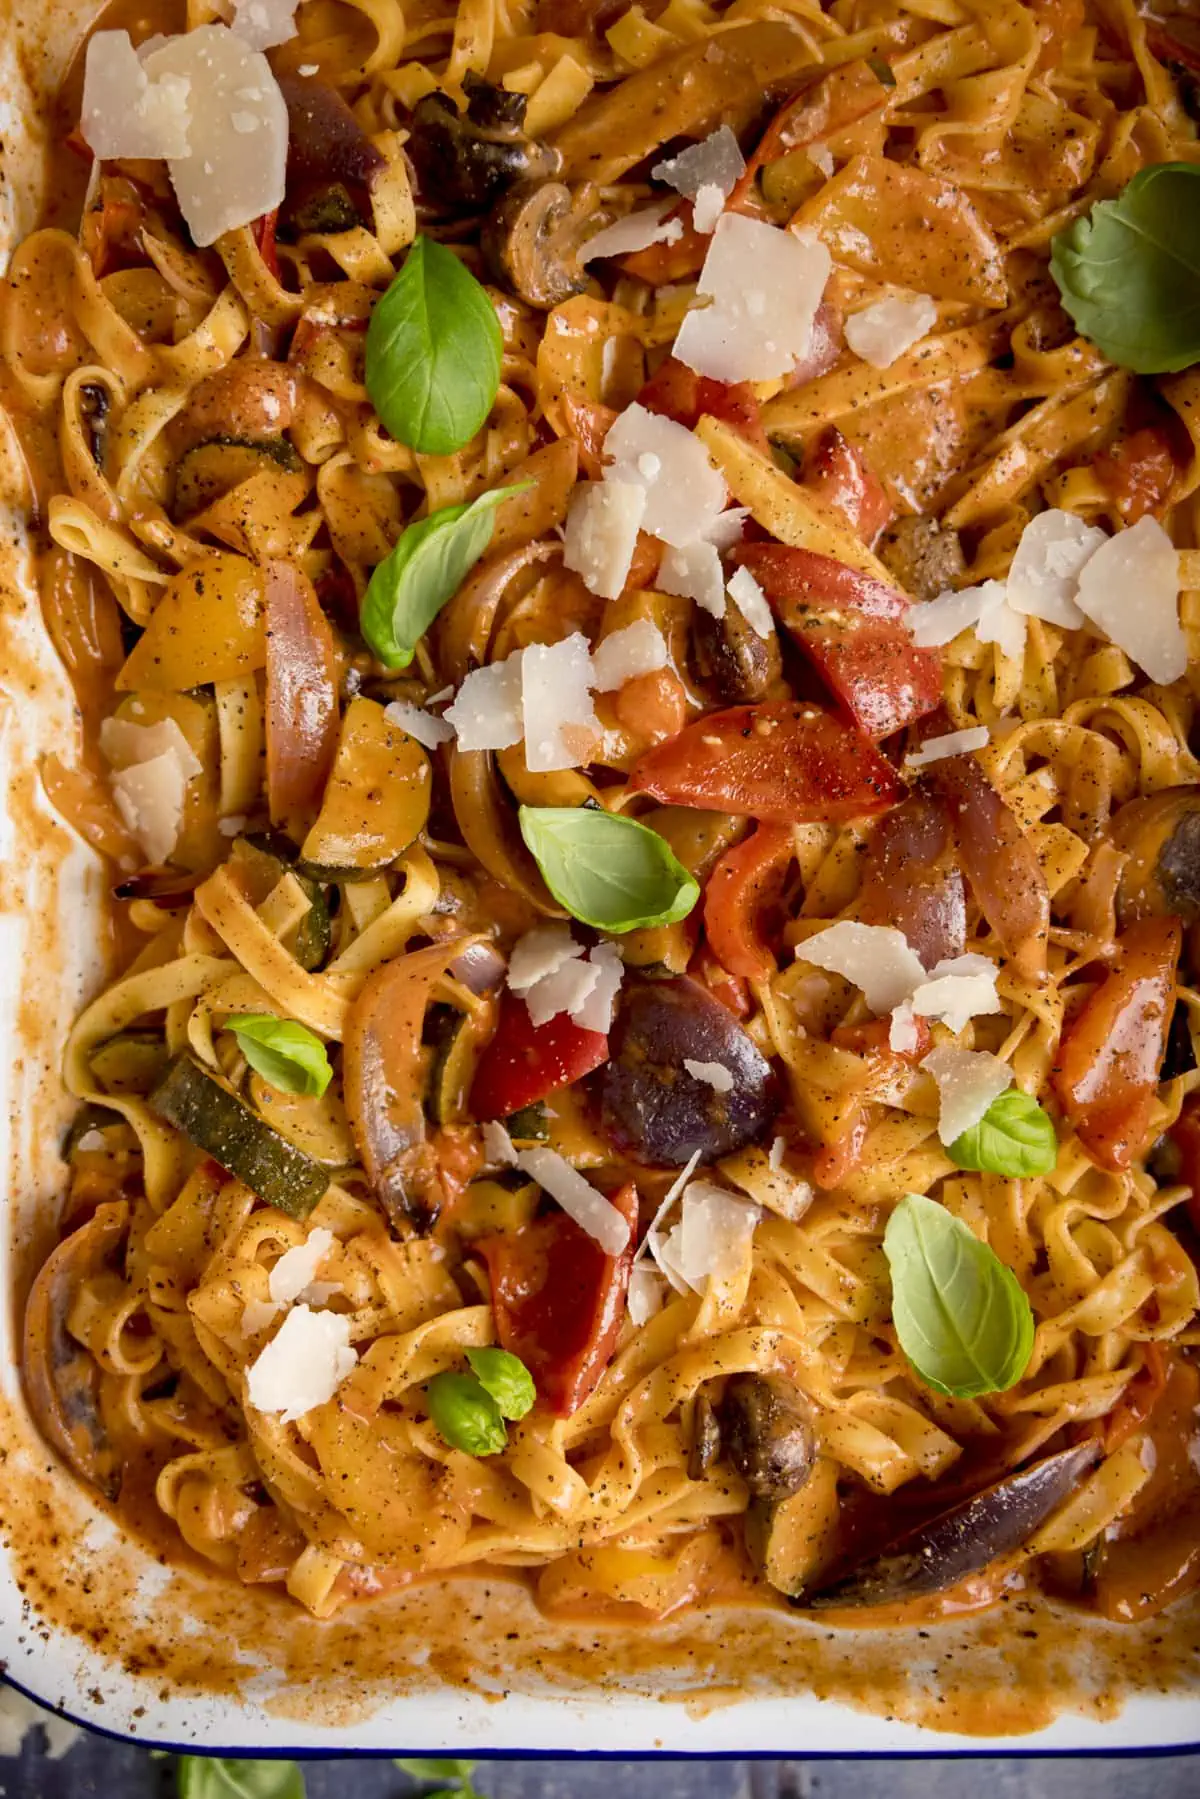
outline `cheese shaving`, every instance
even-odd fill
[[[459,749],[467,751],[504,749],[520,742],[523,732],[522,689],[521,675],[523,652],[518,650],[500,662],[487,665],[468,673],[460,686],[454,704],[446,709],[445,719],[456,732]]]
[[[670,549],[663,555],[656,583],[663,592],[689,598],[717,620],[724,616],[727,605],[723,571],[718,550],[710,541],[699,539],[681,548]]]
[[[767,639],[775,635],[774,618],[762,587],[749,569],[743,567],[736,570],[726,586],[728,594],[751,629],[762,638]]]
[[[990,739],[988,726],[979,726],[948,733],[926,740],[923,745],[907,754],[906,761],[910,768],[917,768],[961,754],[974,752],[985,747]]]
[[[181,828],[188,781],[203,773],[203,768],[174,719],[168,719],[146,726],[111,717],[101,724],[100,743],[103,754],[114,767],[110,783],[117,809],[152,865],[166,863],[176,846]]]
[[[677,242],[683,235],[682,221],[663,216],[677,203],[664,200],[650,208],[632,213],[599,231],[585,243],[579,255],[580,264],[585,264],[593,260],[634,253],[645,249],[659,242]]]
[[[482,1140],[486,1160],[489,1165],[503,1167],[516,1167],[517,1152],[509,1132],[501,1121],[488,1121],[482,1125]]]
[[[631,680],[664,668],[668,662],[667,644],[660,629],[653,621],[643,618],[606,636],[592,653],[593,687],[602,692],[615,690]]]
[[[233,0],[232,30],[254,49],[263,50],[280,45],[296,36],[295,14],[299,0]]]
[[[315,1279],[323,1262],[336,1241],[333,1233],[326,1228],[315,1227],[304,1242],[289,1249],[280,1257],[271,1270],[268,1281],[268,1289],[272,1300],[278,1307],[293,1303]]]
[[[1012,1069],[999,1058],[986,1052],[965,1050],[954,1046],[939,1046],[926,1055],[921,1065],[933,1078],[938,1088],[940,1104],[938,1134],[943,1144],[949,1144],[979,1123],[994,1100],[1013,1083]]]
[[[357,1352],[350,1345],[350,1319],[343,1315],[299,1305],[288,1312],[280,1328],[247,1370],[246,1396],[249,1407],[266,1414],[281,1414],[283,1423],[292,1422],[331,1399],[358,1362]]]
[[[723,125],[700,142],[689,146],[675,156],[654,164],[651,169],[652,178],[665,183],[687,198],[695,199],[705,187],[715,186],[723,198],[729,194],[745,171],[745,162],[735,135],[729,126]]]
[[[1112,536],[1094,553],[1081,570],[1076,598],[1082,611],[1155,682],[1166,685],[1187,673],[1187,643],[1179,619],[1179,554],[1163,527],[1148,514],[1133,526]]]
[[[411,703],[397,700],[390,703],[385,707],[386,716],[410,737],[430,750],[442,744],[453,740],[455,735],[454,727],[447,720]]]
[[[937,322],[937,306],[929,296],[919,295],[909,298],[895,296],[882,299],[851,315],[845,320],[844,333],[846,342],[856,355],[873,367],[886,369],[916,343],[926,336]]]
[[[643,1264],[632,1269],[627,1292],[627,1307],[630,1319],[634,1326],[639,1329],[662,1309],[667,1294],[667,1283],[659,1271]]]
[[[635,484],[645,488],[645,509],[641,524],[646,532],[673,546],[684,546],[705,535],[726,507],[728,495],[723,477],[710,460],[703,442],[684,426],[635,403],[626,408],[607,433],[603,447],[610,464],[605,481]]]
[[[919,1047],[920,1035],[915,1018],[911,999],[906,999],[894,1008],[891,1015],[888,1040],[890,1049],[896,1053],[905,1056],[913,1054]]]
[[[606,1033],[611,1029],[616,1001],[624,976],[624,964],[617,946],[611,942],[605,941],[592,948],[589,957],[589,965],[596,973],[595,982],[583,1000],[571,1013],[572,1020],[581,1028]]]
[[[80,119],[80,133],[98,158],[160,159],[187,156],[190,151],[190,80],[174,75],[152,83],[125,30],[96,32],[88,41]]]
[[[517,1152],[517,1166],[553,1197],[567,1214],[600,1245],[607,1255],[617,1257],[628,1245],[631,1232],[626,1218],[557,1152],[544,1148]]]
[[[719,1093],[726,1093],[732,1091],[734,1083],[733,1073],[721,1063],[684,1058],[682,1067],[695,1080],[709,1086]]]
[[[1015,610],[1065,628],[1078,628],[1085,618],[1075,600],[1079,576],[1088,559],[1108,540],[1104,531],[1060,509],[1047,509],[1032,520],[1025,528],[1010,566],[1007,582],[1008,602]]]
[[[578,632],[551,645],[532,643],[523,652],[521,685],[525,761],[532,774],[577,767],[589,760],[600,738],[600,727],[590,697],[592,670],[589,646],[583,634]]]
[[[579,574],[590,591],[605,599],[617,599],[627,580],[637,540],[647,507],[647,487],[645,481],[621,478],[615,474],[602,482],[581,484],[572,497],[565,528],[564,566]]]
[[[998,1013],[1003,1009],[996,988],[997,968],[987,957],[977,954],[968,954],[940,962],[911,995],[911,1010],[917,1016],[941,1019],[954,1032],[960,1032],[973,1017]]]
[[[705,235],[712,233],[724,211],[725,197],[720,187],[714,184],[705,184],[698,190],[693,207],[693,226],[696,232]]]
[[[854,921],[841,921],[798,943],[795,958],[842,976],[860,988],[870,1009],[877,1015],[888,1013],[926,980],[926,971],[901,931],[893,927],[868,925]]]
[[[725,382],[769,380],[789,373],[809,351],[816,313],[833,266],[825,245],[738,213],[724,212],[717,224],[697,286],[697,300],[710,302],[687,313],[673,349],[677,358],[700,374]]]
[[[531,930],[516,941],[510,954],[507,978],[509,988],[523,997],[537,984],[560,969],[564,964],[584,956],[584,946],[575,941],[567,924],[551,923]]]

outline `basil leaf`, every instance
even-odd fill
[[[481,1457],[499,1453],[507,1443],[507,1430],[498,1405],[474,1374],[444,1372],[436,1375],[426,1384],[426,1398],[431,1419],[439,1433],[450,1446],[473,1456]]]
[[[386,428],[397,441],[425,454],[444,455],[458,450],[474,436],[488,416],[499,388],[503,333],[489,295],[454,253],[429,237],[416,238],[401,269],[372,312],[365,345],[365,383],[370,400]]]
[[[533,1379],[527,1367],[516,1355],[499,1348],[466,1349],[466,1358],[477,1379],[496,1404],[504,1418],[515,1421],[524,1417],[533,1407],[536,1397]]]
[[[180,1799],[305,1799],[305,1784],[301,1767],[294,1761],[272,1759],[216,1758],[185,1756],[179,1758],[177,1772],[177,1789]]]
[[[307,1028],[293,1021],[281,1019],[269,1014],[235,1014],[226,1019],[226,1027],[234,1033],[247,1063],[274,1087],[283,1092],[321,1097],[329,1085],[332,1074],[325,1045]]]
[[[579,921],[612,934],[676,922],[689,915],[699,896],[699,886],[658,833],[630,818],[591,807],[536,808],[523,805],[519,811],[520,830],[554,898]]]
[[[1200,166],[1188,162],[1151,165],[1134,176],[1117,199],[1100,203],[1052,239],[1051,268],[1065,308],[1081,333],[1093,341],[1111,362],[1142,374],[1180,371],[1200,361]]]
[[[934,1200],[910,1193],[895,1207],[885,1231],[884,1249],[892,1274],[893,1320],[901,1347],[918,1374],[932,1388],[954,1396],[967,1397],[1007,1390],[1022,1377],[1033,1349],[1034,1319],[1028,1298],[1014,1275],[967,1226]]]
[[[362,601],[359,621],[362,635],[378,660],[391,669],[410,665],[417,643],[488,547],[494,531],[496,508],[513,495],[526,490],[533,483],[526,482],[488,491],[472,501],[442,509],[408,526],[387,558],[374,569]]]
[[[1056,1167],[1058,1153],[1058,1142],[1052,1120],[1033,1098],[1017,1089],[1009,1089],[994,1100],[979,1123],[954,1140],[947,1149],[951,1158],[961,1169],[987,1172],[1016,1178],[1048,1174]]]

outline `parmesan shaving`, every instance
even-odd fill
[[[1179,554],[1163,527],[1149,515],[1105,541],[1084,565],[1079,578],[1077,600],[1082,611],[1155,682],[1166,685],[1187,672],[1187,644],[1179,619]]]
[[[315,1279],[323,1262],[336,1241],[333,1233],[325,1228],[316,1226],[309,1234],[305,1242],[286,1251],[275,1264],[269,1275],[268,1288],[271,1299],[277,1306],[286,1306],[294,1302]]]
[[[583,634],[578,632],[551,645],[532,643],[523,652],[521,685],[525,761],[532,774],[577,767],[589,760],[599,740],[601,730],[590,697],[592,670],[589,646]]]
[[[643,618],[610,634],[593,651],[593,687],[602,692],[615,690],[631,680],[664,668],[668,662],[667,644],[659,627],[650,620]]]
[[[726,506],[728,495],[723,477],[710,460],[703,442],[684,426],[635,403],[625,409],[607,433],[603,448],[611,464],[605,480],[640,485],[645,489],[645,512],[640,524],[650,535],[678,548],[706,535]]]
[[[888,1014],[926,980],[926,971],[901,931],[893,927],[868,925],[853,921],[840,921],[797,944],[796,959],[840,975],[861,989],[868,1006],[876,1015]]]
[[[994,1100],[1013,1083],[1012,1069],[999,1058],[986,1052],[965,1050],[954,1046],[942,1046],[931,1050],[920,1066],[931,1074],[938,1088],[940,1103],[938,1134],[943,1144],[949,1145],[963,1133],[978,1124]]]
[[[589,962],[597,977],[590,991],[583,1000],[571,1013],[572,1020],[581,1028],[606,1033],[611,1029],[616,1001],[624,976],[624,966],[617,945],[605,940],[590,951]]]
[[[358,1362],[357,1352],[350,1345],[350,1320],[346,1316],[326,1311],[317,1312],[300,1304],[288,1312],[280,1328],[247,1370],[246,1400],[250,1407],[265,1414],[282,1414],[282,1423],[290,1423],[330,1400]]]
[[[693,207],[693,226],[696,232],[705,235],[712,233],[724,211],[725,197],[720,187],[715,184],[706,184],[699,189]]]
[[[727,1093],[733,1090],[734,1080],[732,1072],[721,1063],[684,1058],[682,1067],[694,1080],[712,1087],[717,1093]]]
[[[941,1019],[955,1033],[960,1032],[973,1017],[998,1013],[1003,1009],[996,988],[997,967],[986,957],[978,954],[968,954],[940,962],[931,972],[929,978],[917,987],[911,996],[911,1011],[918,1016]]]
[[[386,716],[410,737],[430,750],[454,739],[455,734],[453,725],[425,709],[404,701],[390,702],[385,709]]]
[[[775,629],[773,616],[762,587],[749,569],[744,567],[737,569],[727,584],[728,594],[751,629],[760,637],[766,639],[775,635]]]
[[[1066,628],[1078,628],[1085,620],[1075,598],[1080,572],[1092,555],[1107,541],[1105,532],[1060,509],[1047,509],[1025,526],[1007,577],[1008,603],[1017,611]]]
[[[517,1152],[517,1166],[557,1201],[564,1211],[597,1242],[608,1256],[617,1257],[627,1248],[630,1237],[630,1227],[623,1215],[558,1153],[545,1148]]]
[[[906,622],[914,642],[921,648],[940,647],[951,642],[964,630],[978,624],[987,596],[985,590],[991,588],[1004,592],[999,583],[990,582],[980,586],[973,586],[955,592],[947,591],[932,600],[911,605],[906,615]]]
[[[95,32],[87,46],[79,131],[97,158],[159,159],[185,157],[190,153],[190,81],[183,76],[169,76],[152,83],[125,30]]]
[[[507,983],[511,990],[522,996],[543,980],[557,972],[565,963],[583,956],[585,947],[574,940],[567,924],[553,923],[528,931],[514,944],[509,960]]]
[[[666,1297],[667,1283],[659,1271],[643,1264],[632,1270],[627,1293],[627,1306],[630,1319],[634,1326],[639,1329],[662,1309]]]
[[[566,520],[564,558],[565,567],[580,575],[588,589],[602,598],[615,599],[620,595],[627,579],[647,503],[646,483],[614,476],[600,483],[583,483],[575,490]]]
[[[166,863],[176,846],[181,828],[188,781],[204,771],[175,720],[169,719],[147,726],[111,717],[101,724],[100,743],[104,756],[115,767],[109,781],[117,809],[152,865]]]
[[[656,583],[663,592],[689,598],[716,619],[723,618],[726,608],[726,596],[723,571],[718,550],[712,542],[699,539],[681,548],[670,549],[663,555]]]
[[[927,739],[923,745],[907,754],[906,761],[910,768],[917,768],[961,754],[974,752],[985,747],[989,740],[989,730],[987,726],[978,726]]]
[[[916,343],[926,336],[937,322],[937,306],[929,296],[920,295],[909,298],[892,296],[882,299],[847,317],[844,328],[845,340],[853,352],[874,368],[887,368]]]
[[[634,212],[602,229],[585,243],[579,255],[580,264],[585,264],[593,260],[639,252],[659,242],[676,243],[683,235],[682,221],[663,216],[677,203],[664,200],[649,209]]]
[[[695,199],[705,187],[715,186],[723,198],[729,194],[745,171],[745,162],[735,135],[729,126],[723,125],[700,142],[689,146],[674,157],[660,161],[651,167],[651,178],[665,183],[687,198]]]
[[[521,667],[524,652],[518,650],[499,663],[490,664],[468,673],[460,686],[454,704],[446,709],[445,720],[454,728],[460,749],[466,751],[504,749],[520,742],[523,730]]]
[[[905,999],[892,1010],[889,1031],[889,1048],[899,1055],[911,1055],[919,1048],[920,1035],[916,1022],[911,999]]]
[[[233,16],[230,29],[254,49],[261,50],[277,46],[296,36],[295,16],[298,0],[233,0]]]
[[[697,287],[698,306],[687,314],[673,347],[676,357],[700,374],[725,382],[769,380],[787,374],[809,351],[816,313],[833,266],[825,245],[737,213],[725,212],[717,223]]]
[[[486,1160],[489,1165],[503,1167],[516,1167],[517,1153],[511,1137],[505,1126],[499,1121],[485,1122],[482,1128],[482,1139]]]

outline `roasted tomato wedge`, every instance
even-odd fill
[[[563,1212],[554,1212],[513,1232],[484,1239],[478,1244],[488,1267],[497,1332],[502,1347],[521,1358],[532,1374],[540,1399],[558,1416],[569,1416],[587,1399],[601,1377],[617,1345],[634,1251],[638,1206],[636,1188],[629,1183],[611,1201],[631,1224],[630,1242],[619,1257],[608,1256],[585,1230]]]
[[[702,376],[672,357],[668,357],[639,393],[638,400],[648,411],[667,416],[692,430],[705,414],[724,420],[766,454],[770,445],[761,422],[757,397],[750,382],[725,383]]]
[[[720,858],[709,878],[704,897],[704,927],[711,953],[729,974],[751,980],[764,980],[775,971],[776,961],[763,933],[764,913],[780,899],[795,847],[790,828],[760,823],[751,837],[732,847]]]
[[[801,702],[789,701],[733,708],[698,720],[670,741],[657,746],[637,761],[630,778],[631,790],[645,792],[665,803],[742,814],[772,823],[836,822],[880,813],[896,801],[903,791],[894,769],[862,735],[831,712]]]
[[[1116,440],[1110,448],[1096,456],[1093,465],[1095,473],[1113,505],[1126,525],[1132,525],[1145,516],[1161,517],[1168,504],[1179,472],[1166,431],[1151,424]]]
[[[471,1092],[471,1111],[483,1121],[501,1118],[535,1103],[593,1071],[608,1058],[607,1035],[578,1027],[565,1013],[557,1015],[541,1026],[534,1027],[525,1001],[508,992],[502,1000],[497,1032],[480,1060]]]
[[[830,426],[820,437],[805,460],[802,481],[830,511],[834,511],[865,544],[872,545],[893,516],[893,507],[882,485],[859,448],[848,441],[836,427]]]
[[[905,623],[910,604],[900,593],[823,554],[777,544],[749,544],[740,549],[736,559],[756,577],[784,626],[811,658],[828,685],[868,737],[880,740],[933,710],[942,700],[942,669],[937,652],[916,647]]]
[[[1175,1000],[1176,970],[1183,935],[1177,918],[1150,918],[1133,925],[1120,939],[1121,964],[1100,983],[1065,1031],[1051,1076],[1059,1101],[1092,1159],[1099,1165],[1119,1172],[1128,1167],[1145,1143]]]

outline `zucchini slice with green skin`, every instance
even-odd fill
[[[291,1144],[189,1054],[178,1056],[147,1100],[151,1109],[270,1205],[296,1219],[305,1219],[329,1188],[329,1171]]]
[[[310,971],[319,969],[328,956],[332,941],[332,928],[328,900],[318,880],[295,865],[295,853],[288,841],[275,832],[235,840],[231,859],[251,875],[253,903],[260,904],[285,873],[292,872],[310,901],[310,910],[282,940],[303,969]]]
[[[97,1045],[90,1053],[88,1059],[93,1074],[108,1093],[146,1095],[157,1085],[165,1070],[169,1057],[162,1033],[143,1030],[129,1030],[121,1032]]]
[[[546,1142],[549,1138],[549,1118],[544,1102],[538,1101],[506,1117],[502,1122],[513,1141]]]
[[[177,467],[174,497],[174,515],[178,519],[192,518],[269,462],[288,474],[302,475],[305,467],[299,455],[288,440],[282,437],[255,439],[219,436],[196,445],[185,453]]]

